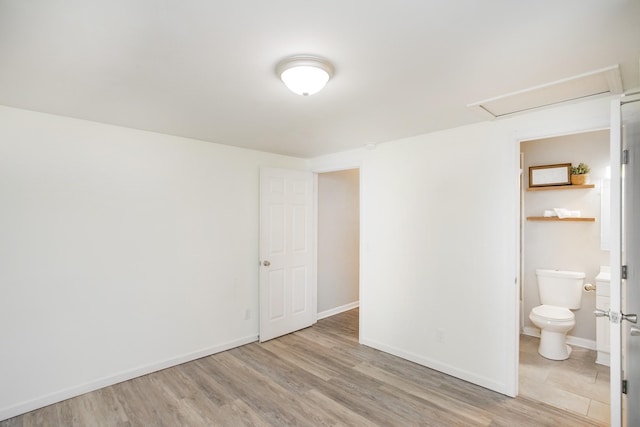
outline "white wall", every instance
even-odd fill
[[[258,238],[259,166],[307,169],[307,161],[170,136],[8,108],[0,108],[0,420],[76,394],[257,339],[258,330]],[[245,310],[250,310],[251,317],[245,321]]]
[[[360,338],[362,343],[381,349],[506,394],[515,395],[517,387],[517,339],[519,331],[517,274],[519,226],[519,145],[521,140],[605,127],[609,124],[609,99],[602,99],[478,124],[381,144],[374,151],[362,150],[315,159],[311,166],[326,168],[359,158],[361,162],[361,249]]]
[[[354,307],[357,303],[359,294],[359,170],[355,169],[345,170],[318,174],[318,311],[319,317],[323,317],[323,313],[334,315],[337,309]]]
[[[514,234],[517,216],[514,194],[516,168],[513,142],[497,122],[431,134],[379,146],[365,164],[367,169],[365,191],[367,209],[362,220],[369,242],[363,269],[366,273],[360,284],[366,288],[361,297],[363,324],[360,338],[365,343],[494,389],[505,391],[506,371],[513,353],[509,331],[516,328],[515,319],[509,318],[514,310],[515,246]]]
[[[535,328],[528,316],[532,308],[540,304],[535,273],[537,268],[581,271],[586,273],[585,283],[595,284],[595,276],[599,273],[600,265],[609,265],[609,252],[600,250],[601,187],[609,161],[609,130],[600,131],[583,133],[523,142],[522,149],[524,156],[524,178],[523,188],[528,188],[528,172],[530,166],[565,163],[577,164],[581,162],[591,165],[590,182],[596,184],[595,189],[524,192],[525,216],[542,216],[545,209],[560,207],[581,211],[582,216],[596,217],[596,222],[580,222],[568,223],[524,221],[524,281],[523,285],[524,319],[525,328]],[[585,340],[584,345],[595,346],[595,292],[583,292],[582,307],[574,311],[576,316],[576,326],[568,335]]]

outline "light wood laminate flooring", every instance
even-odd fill
[[[594,420],[525,397],[511,398],[365,346],[358,344],[358,309],[318,321],[313,327],[261,344],[254,343],[108,387],[1,422],[0,427],[19,426],[325,426],[331,425],[352,426],[575,426],[604,425]]]

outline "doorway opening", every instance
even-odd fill
[[[569,410],[605,423],[609,421],[609,367],[604,353],[609,344],[604,342],[592,312],[604,303],[595,290],[583,290],[579,309],[571,310],[575,317],[575,325],[567,334],[567,342],[573,350],[568,359],[560,361],[547,359],[538,353],[540,331],[529,318],[532,309],[541,305],[536,274],[537,269],[582,272],[586,275],[584,283],[596,285],[596,280],[609,265],[608,230],[608,191],[610,184],[610,133],[607,129],[520,142],[521,166],[520,290],[520,323],[519,394],[564,409]],[[529,180],[529,167],[559,165],[569,163],[575,166],[582,162],[590,166],[588,185],[581,186],[568,184],[531,187]],[[564,216],[568,210],[576,218],[567,220],[557,217]],[[605,282],[599,280],[599,287]]]
[[[351,310],[358,314],[359,301],[360,279],[360,171],[358,168],[319,173],[316,174],[317,204],[317,316],[318,320]]]

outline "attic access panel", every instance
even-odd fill
[[[539,108],[546,107],[566,102],[579,100],[593,96],[608,94],[618,94],[623,92],[622,81],[618,64],[609,67],[572,77],[514,92],[468,105],[468,107],[481,113],[486,117],[495,118]]]

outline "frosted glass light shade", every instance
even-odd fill
[[[325,86],[329,79],[329,74],[324,70],[310,66],[298,66],[286,70],[281,74],[281,78],[285,85],[294,93],[305,96],[314,94],[320,91]]]
[[[295,56],[281,61],[276,68],[276,73],[290,90],[299,95],[305,96],[312,95],[320,91],[327,84],[333,73],[333,67],[329,62],[321,58],[310,56]]]

